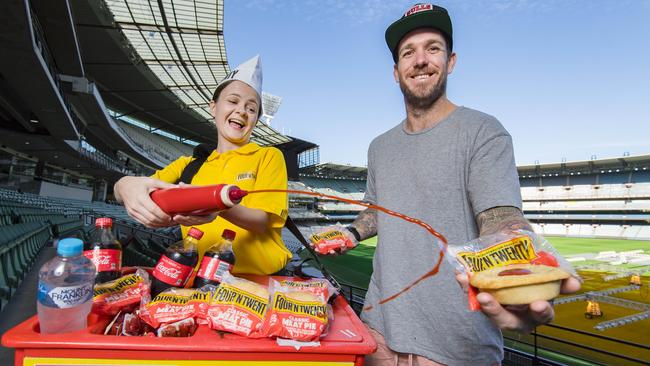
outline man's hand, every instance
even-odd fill
[[[309,237],[310,243],[313,249],[320,255],[331,255],[342,254],[348,250],[355,248],[358,244],[358,242],[353,234],[348,229],[338,225],[327,227]]]
[[[152,178],[148,177],[139,177],[125,176],[115,183],[114,190],[118,198],[124,205],[128,214],[136,220],[146,226],[150,228],[168,227],[174,225],[172,218],[159,208],[150,198],[150,193],[156,189],[175,188],[175,185]]]
[[[481,311],[499,328],[505,330],[512,330],[524,333],[530,333],[536,326],[550,323],[554,318],[554,310],[552,304],[548,301],[539,300],[527,305],[507,305],[503,306],[496,301],[492,295],[483,292],[477,294],[477,300],[481,307]],[[573,277],[562,281],[561,289],[561,293],[566,294],[575,293],[580,289],[581,285],[580,281]],[[457,273],[456,278],[464,291],[468,292],[469,286],[469,281],[465,273]]]

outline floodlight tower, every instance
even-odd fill
[[[266,92],[262,92],[262,100],[263,114],[260,118],[260,121],[267,125],[267,126],[271,126],[271,122],[277,112],[282,101],[282,97],[271,94]]]

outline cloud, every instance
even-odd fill
[[[327,23],[346,23],[354,25],[361,25],[380,22],[386,23],[396,19],[412,5],[421,0],[270,0],[249,0],[242,5],[251,9],[256,9],[271,13],[276,12],[286,15],[300,17],[310,22]],[[584,10],[592,10],[597,9],[605,12],[641,3],[644,7],[650,9],[650,0],[621,0],[612,2],[601,0],[588,1],[578,0],[440,0],[429,2],[448,8],[452,16],[459,13],[472,14],[479,18],[489,18],[497,15],[546,14],[551,14],[577,7]]]
[[[326,22],[345,22],[359,25],[378,21],[386,17],[396,17],[404,11],[411,4],[415,2],[412,0],[401,0],[395,1],[375,0],[271,0],[251,0],[246,3],[246,8],[255,8],[267,11],[276,11],[291,15],[300,16],[309,21]]]

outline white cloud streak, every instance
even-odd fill
[[[472,13],[478,16],[492,16],[500,14],[527,14],[531,13],[546,14],[554,13],[568,8],[579,7],[585,9],[600,9],[605,12],[619,8],[641,3],[650,10],[650,0],[621,0],[617,1],[595,0],[591,1],[579,0],[442,0],[438,1],[414,0],[269,0],[252,0],[244,2],[240,0],[229,0],[235,1],[248,8],[272,12],[272,11],[281,12],[287,15],[303,17],[308,21],[327,22],[346,22],[359,25],[392,19],[396,19],[412,5],[418,2],[429,2],[443,6],[450,10],[453,16],[454,12]]]
[[[242,3],[245,7],[265,11],[271,11],[281,12],[287,15],[304,17],[307,21],[332,22],[346,22],[358,25],[391,19],[396,19],[412,5],[420,0],[395,0],[391,1],[383,0],[250,0]],[[599,7],[606,11],[609,8],[624,6],[627,2],[639,0],[623,0],[615,2],[601,1],[555,0],[443,0],[431,2],[448,8],[451,12],[458,11],[488,16],[505,13],[552,13],[569,7],[578,6],[585,8]],[[650,0],[642,0],[649,4]]]

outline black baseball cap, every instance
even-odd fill
[[[414,30],[420,28],[432,28],[441,32],[444,35],[451,51],[453,45],[452,30],[452,22],[446,9],[442,7],[425,3],[419,3],[414,5],[405,12],[403,16],[388,27],[385,33],[386,42],[395,62],[397,62],[397,48],[399,43],[405,35]]]

